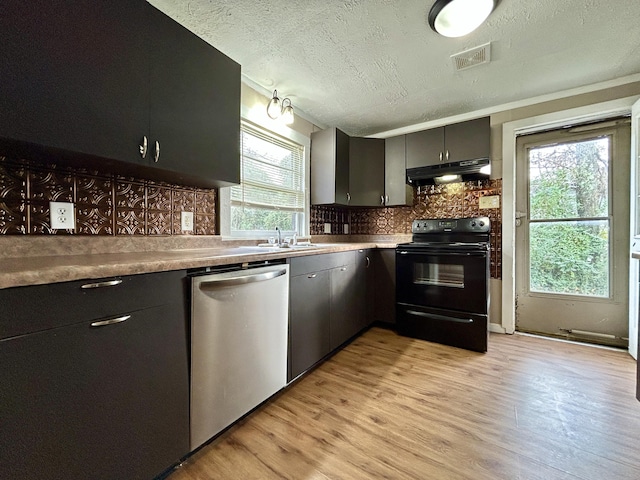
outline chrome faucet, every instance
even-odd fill
[[[282,241],[281,232],[279,228],[279,227],[276,226],[275,228],[277,235],[278,239],[277,244],[278,247],[281,247],[282,245]]]

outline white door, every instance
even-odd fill
[[[640,99],[632,106],[631,147],[631,200],[631,251],[634,252],[640,252],[640,222],[639,218],[640,214]],[[638,344],[638,324],[639,300],[640,292],[639,290],[640,278],[639,272],[640,268],[640,260],[631,259],[630,263],[629,298],[629,352],[633,357],[637,359]]]
[[[628,346],[628,314],[629,160],[630,129],[628,120],[622,119],[589,125],[585,125],[518,137],[516,168],[516,330],[624,347]]]

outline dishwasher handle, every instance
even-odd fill
[[[235,286],[269,280],[285,275],[287,272],[286,268],[280,270],[272,271],[250,275],[245,275],[234,277],[217,279],[213,278],[209,280],[201,282],[199,286],[200,290],[212,290],[221,287]]]

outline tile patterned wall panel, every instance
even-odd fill
[[[199,189],[112,175],[106,175],[87,169],[61,167],[55,164],[45,164],[0,156],[0,234],[67,235],[71,234],[92,235],[188,235],[216,235],[216,213],[217,191],[213,189]],[[51,229],[49,218],[49,201],[74,202],[76,207],[76,227],[75,231]],[[180,212],[183,210],[194,212],[194,232],[181,232]]]
[[[429,218],[459,218],[479,216],[489,216],[492,225],[491,238],[490,267],[492,278],[501,279],[501,247],[502,243],[501,226],[501,208],[491,209],[479,209],[480,197],[491,195],[501,195],[503,182],[499,179],[434,186],[425,186],[415,191],[415,201],[413,207],[373,208],[356,208],[317,206],[311,207],[311,235],[322,235],[324,222],[332,223],[332,232],[343,233],[338,229],[339,223],[335,219],[346,219],[350,226],[349,233],[360,235],[411,234],[411,222],[416,219]]]

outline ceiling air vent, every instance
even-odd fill
[[[491,42],[485,44],[456,54],[455,54],[450,57],[453,61],[454,71],[459,71],[474,67],[482,64],[490,62],[490,54],[491,50],[490,48]]]

